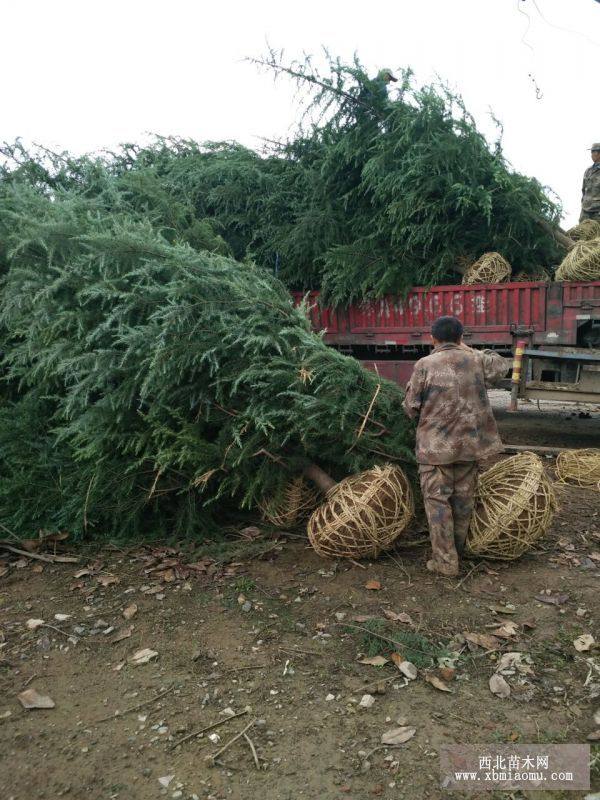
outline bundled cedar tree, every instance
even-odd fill
[[[393,95],[359,66],[332,61],[324,78],[308,64],[284,67],[273,57],[264,63],[308,86],[310,101],[296,138],[261,155],[233,143],[203,145],[163,138],[148,146],[124,145],[118,152],[83,158],[6,144],[0,182],[0,522],[14,532],[30,535],[38,527],[92,535],[203,532],[237,508],[250,507],[280,491],[289,479],[315,463],[337,478],[388,460],[411,460],[413,429],[401,410],[401,390],[327,347],[311,332],[304,309],[294,307],[288,289],[319,288],[335,304],[407,289],[412,284],[455,280],[458,263],[494,248],[523,270],[558,261],[557,244],[540,222],[555,223],[559,210],[536,181],[508,170],[498,144],[491,152],[458,98],[438,86],[413,91],[408,72]]]

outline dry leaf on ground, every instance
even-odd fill
[[[405,660],[397,665],[399,670],[404,676],[410,680],[416,680],[418,673],[418,671],[415,665],[411,661]]]
[[[77,579],[87,576],[91,575],[91,570],[88,568],[83,568],[79,570],[72,576]]]
[[[532,661],[530,655],[517,652],[507,652],[502,655],[497,664],[496,669],[496,673],[513,674],[516,672],[526,675],[533,675]]]
[[[131,619],[137,614],[138,608],[137,604],[133,603],[125,608],[122,613],[123,617],[127,620]]]
[[[370,580],[365,583],[365,588],[369,590],[381,590],[381,584],[379,581],[375,580]]]
[[[34,552],[39,549],[41,542],[35,539],[21,539],[19,543],[20,548],[29,552]]]
[[[49,709],[55,707],[55,703],[49,696],[40,694],[33,688],[24,691],[19,694],[18,699],[25,710],[35,709]]]
[[[138,665],[145,664],[154,659],[158,657],[158,652],[153,650],[149,648],[145,648],[138,651],[130,658],[130,662],[134,665]]]
[[[435,688],[441,691],[449,693],[453,693],[454,690],[449,687],[445,682],[438,677],[430,674],[425,676],[425,680]]]
[[[385,617],[393,621],[398,621],[402,623],[412,625],[413,621],[409,614],[403,612],[397,613],[392,611],[388,609],[384,609],[383,612]]]
[[[578,652],[583,652],[588,651],[595,645],[595,641],[593,636],[589,634],[582,634],[573,641],[573,645]]]
[[[516,608],[509,608],[505,606],[499,605],[488,605],[489,610],[496,614],[507,615],[511,615],[516,614]]]
[[[535,596],[535,599],[542,603],[554,605],[558,606],[564,604],[570,597],[566,594],[556,594],[552,595],[540,594]]]
[[[163,582],[170,583],[175,581],[175,573],[174,569],[170,568],[163,571],[157,571],[154,576]]]
[[[518,634],[518,625],[513,621],[508,620],[503,622],[498,628],[496,628],[491,632],[493,636],[504,638],[512,638]]]
[[[131,636],[134,629],[134,625],[130,625],[119,630],[111,639],[111,643],[117,643]]]
[[[382,666],[388,663],[389,659],[379,655],[371,657],[367,657],[359,659],[358,663],[365,664],[365,665]]]
[[[403,726],[398,728],[390,729],[382,734],[381,739],[382,744],[387,745],[397,745],[405,743],[415,735],[417,729],[407,726]]]
[[[468,632],[464,632],[463,635],[466,641],[481,647],[486,650],[496,650],[500,648],[501,644],[500,640],[496,637],[490,634],[481,634]]]
[[[40,627],[44,625],[45,623],[43,619],[37,619],[33,618],[26,621],[26,626],[28,630],[35,630]]]
[[[500,674],[493,674],[489,680],[489,688],[492,693],[497,696],[504,699],[509,697],[511,692],[510,687],[506,680]]]
[[[120,579],[115,576],[109,575],[102,575],[97,577],[97,581],[104,587],[107,587],[113,584],[116,584],[120,582]]]

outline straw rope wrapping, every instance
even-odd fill
[[[581,487],[594,487],[600,490],[600,449],[590,449],[570,450],[564,451],[559,454],[556,461],[556,473],[560,482],[574,484]]]
[[[579,281],[596,280],[600,279],[600,238],[596,238],[591,240],[578,242],[567,254],[559,266],[555,276],[557,281]]]
[[[585,219],[577,225],[567,231],[567,236],[575,241],[582,241],[589,240],[600,237],[600,221],[591,219]]]
[[[321,494],[317,488],[310,486],[301,476],[289,481],[279,496],[263,500],[259,505],[264,520],[279,528],[293,527],[310,515],[319,502]]]
[[[467,541],[467,552],[473,555],[492,559],[511,560],[518,558],[542,538],[549,527],[557,509],[556,497],[551,483],[546,476],[541,459],[533,453],[525,452],[497,463],[479,477],[476,502]]]
[[[326,502],[317,508],[309,519],[307,528],[309,539],[313,547],[320,555],[333,558],[344,557],[358,558],[375,557],[391,546],[394,541],[406,528],[414,513],[414,504],[412,488],[404,473],[399,467],[387,464],[346,478],[328,492]]]
[[[506,282],[510,279],[512,272],[511,264],[500,254],[496,252],[489,252],[484,254],[468,268],[463,277],[462,283],[465,285],[496,283]]]

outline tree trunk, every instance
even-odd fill
[[[338,483],[330,477],[325,471],[315,464],[309,464],[303,471],[304,476],[314,482],[323,493],[326,493]]]
[[[572,249],[576,242],[566,235],[559,226],[554,226],[546,220],[538,217],[537,221],[540,226],[549,233],[553,235],[557,242],[568,250]]]

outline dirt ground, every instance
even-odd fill
[[[596,645],[579,652],[572,642],[587,633],[599,640],[600,495],[597,491],[558,487],[560,509],[548,535],[535,552],[512,564],[467,562],[459,579],[435,579],[424,569],[427,552],[422,524],[415,523],[391,556],[365,563],[323,561],[308,546],[302,531],[279,533],[261,527],[210,545],[128,546],[77,550],[66,540],[56,550],[79,558],[77,563],[46,563],[5,553],[0,566],[0,777],[1,800],[197,798],[281,800],[462,797],[440,789],[439,749],[451,743],[583,743],[600,725],[600,654]],[[509,443],[600,447],[600,412],[531,404],[510,416],[500,395],[493,397],[504,440]],[[506,699],[492,695],[488,683],[504,651],[522,653],[523,669],[505,677],[512,691]],[[417,679],[406,679],[391,659],[379,667],[360,660],[397,651],[417,667]],[[53,699],[55,708],[24,710],[16,695],[31,688]],[[586,792],[489,792],[468,797],[584,797]],[[400,746],[381,746],[382,733],[400,726],[414,729],[414,735]],[[600,791],[600,756],[592,741],[592,790]],[[133,664],[131,658],[146,647],[155,653],[147,663]],[[248,739],[241,736],[219,756],[221,748],[248,725]],[[496,637],[479,647],[472,634]],[[360,707],[363,695],[372,695],[372,706]],[[202,736],[187,736],[219,722]]]

